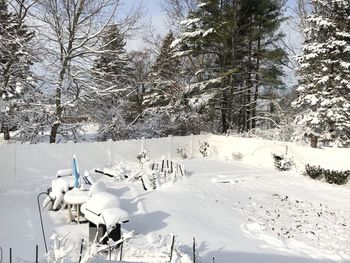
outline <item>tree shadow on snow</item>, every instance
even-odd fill
[[[135,232],[141,234],[146,235],[152,232],[160,230],[166,227],[168,225],[164,221],[168,216],[169,218],[169,214],[165,213],[162,211],[154,211],[154,212],[142,214],[138,214],[131,216],[130,217],[130,221],[126,224],[123,227],[128,230],[135,230]]]

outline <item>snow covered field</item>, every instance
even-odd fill
[[[185,160],[183,163],[187,171],[187,176],[174,184],[168,185],[153,191],[144,191],[139,183],[115,182],[109,177],[95,174],[93,178],[107,182],[108,190],[120,196],[122,208],[130,213],[130,222],[123,225],[124,231],[134,230],[137,235],[125,245],[125,260],[140,262],[167,262],[170,249],[169,235],[174,233],[177,242],[181,243],[179,250],[188,255],[180,262],[191,262],[193,237],[196,238],[197,250],[203,262],[221,262],[267,262],[350,262],[350,228],[349,224],[350,210],[346,200],[350,198],[350,186],[334,186],[299,175],[296,171],[286,172],[278,172],[272,168],[231,160],[226,161],[210,157]],[[27,260],[35,261],[35,244],[39,244],[39,251],[42,256],[44,249],[36,203],[36,196],[48,187],[53,176],[43,176],[0,187],[0,246],[4,249],[3,262],[8,262],[8,251],[12,246],[15,261]],[[67,224],[67,210],[57,212],[44,212],[44,222],[47,238],[51,235],[53,230],[61,236],[68,234],[69,243],[75,243],[75,249],[70,258],[77,261],[81,238],[88,239],[88,224]],[[168,240],[161,248],[158,243]],[[151,259],[152,253],[158,254]]]

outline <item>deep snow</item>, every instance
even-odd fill
[[[125,247],[134,248],[156,247],[160,240],[159,236],[166,237],[171,233],[175,234],[177,241],[182,243],[181,250],[191,255],[192,239],[196,238],[197,248],[203,262],[211,262],[214,256],[216,262],[279,262],[350,262],[349,242],[350,234],[348,223],[350,216],[350,209],[346,202],[350,197],[350,189],[346,186],[334,186],[298,175],[293,172],[279,172],[272,169],[249,165],[236,161],[224,161],[208,158],[200,158],[183,161],[187,171],[187,177],[153,191],[144,191],[140,183],[114,182],[112,178],[97,174],[93,175],[96,180],[103,180],[112,192],[120,197],[121,205],[130,215],[130,222],[123,225],[124,231],[135,230],[136,236]],[[13,184],[5,189],[0,189],[0,244],[4,252],[4,262],[8,261],[9,246],[13,248],[14,259],[34,260],[35,252],[35,244],[39,244],[41,256],[44,251],[39,222],[38,209],[36,203],[36,195],[48,187],[52,178],[43,178],[34,180],[22,181],[20,185]],[[52,229],[59,235],[63,236],[69,232],[68,238],[70,243],[75,243],[77,252],[82,237],[86,240],[88,235],[87,224],[67,224],[67,210],[56,212],[44,212],[44,220],[47,237],[52,234]],[[130,257],[138,254],[129,251],[129,260],[138,259]],[[156,262],[151,260],[144,257],[144,262]]]

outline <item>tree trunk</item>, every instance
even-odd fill
[[[253,86],[252,75],[253,68],[252,61],[253,46],[252,25],[253,17],[250,17],[249,22],[250,20],[249,29],[249,37],[250,35],[249,43],[248,58],[247,73],[247,77],[246,98],[246,102],[245,106],[246,110],[246,116],[245,131],[249,131],[251,128],[252,108],[251,102],[252,98],[252,90]]]
[[[224,92],[223,97],[222,105],[221,109],[222,125],[222,133],[227,133],[229,127],[227,117],[228,119],[227,112],[227,99],[228,99],[226,95],[225,94]]]
[[[56,141],[57,132],[58,132],[59,123],[54,123],[51,129],[50,136],[50,143],[55,143]]]
[[[261,45],[261,40],[259,36],[257,49],[256,68],[256,79],[254,95],[254,100],[252,112],[252,129],[255,129],[256,127],[256,114],[258,95],[259,91],[259,87],[260,83],[259,84],[260,78],[259,72],[260,66],[260,57],[259,57]],[[260,30],[260,27],[259,28]]]
[[[318,141],[318,137],[312,134],[310,136],[311,147],[313,148],[317,148]]]
[[[3,124],[2,128],[4,135],[4,140],[10,140],[10,135],[9,128],[7,124]]]

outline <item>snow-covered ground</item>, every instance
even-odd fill
[[[156,190],[144,191],[140,183],[114,182],[112,178],[97,174],[93,175],[95,179],[105,181],[110,190],[121,198],[121,207],[130,213],[130,222],[123,225],[124,231],[135,230],[136,236],[125,245],[125,258],[131,261],[144,262],[167,262],[166,248],[170,252],[170,242],[165,242],[162,253],[158,244],[168,239],[170,234],[174,234],[180,251],[192,257],[192,243],[195,236],[197,250],[201,257],[202,262],[218,262],[257,262],[261,263],[304,262],[350,262],[350,209],[346,201],[350,199],[350,190],[348,186],[334,186],[299,175],[295,172],[279,172],[271,168],[258,166],[232,160],[226,161],[215,158],[196,158],[183,161],[188,176],[173,184],[165,185]],[[40,227],[36,196],[49,186],[53,176],[24,180],[19,185],[14,183],[5,188],[0,185],[0,244],[4,253],[4,262],[8,262],[8,251],[12,246],[14,259],[35,260],[35,244],[39,244],[39,252],[43,256],[44,248]],[[88,224],[67,224],[67,210],[56,212],[44,212],[44,222],[47,238],[51,235],[53,230],[62,237],[68,233],[68,243],[75,243],[74,257],[78,252],[82,238],[88,239]],[[150,259],[150,254],[164,254],[156,259]],[[190,262],[185,257],[182,262]]]

